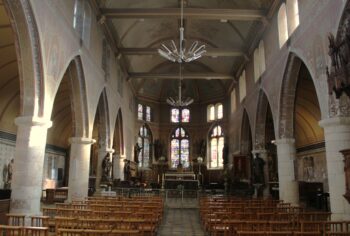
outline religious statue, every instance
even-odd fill
[[[103,160],[102,163],[102,181],[109,181],[111,179],[111,175],[112,163],[110,159],[109,154],[106,154],[106,155]]]
[[[253,162],[253,183],[258,184],[264,184],[265,182],[264,173],[264,169],[265,161],[260,157],[258,153],[256,153]]]
[[[144,147],[139,146],[139,145],[137,142],[134,147],[134,160],[137,164],[139,162],[138,158],[140,153],[143,148]]]
[[[198,152],[199,156],[200,156],[204,158],[206,157],[206,141],[203,139],[202,139],[199,144],[199,154]]]
[[[10,189],[11,187],[12,178],[13,172],[13,167],[14,159],[10,159],[12,160],[6,165],[5,163],[3,170],[3,174],[4,188],[6,189]]]

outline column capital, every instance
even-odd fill
[[[111,148],[107,148],[106,151],[108,153],[113,154],[115,151],[115,149]]]
[[[44,128],[50,128],[52,125],[52,121],[46,119],[41,117],[29,116],[20,116],[16,118],[15,119],[15,124],[20,127],[21,126],[40,126]]]
[[[94,139],[82,137],[72,137],[70,138],[69,139],[69,143],[72,144],[83,144],[90,145],[95,143],[97,141]]]
[[[276,139],[275,141],[275,145],[291,144],[295,144],[295,139],[293,138],[283,138],[279,139]]]
[[[319,120],[319,125],[324,128],[340,126],[350,126],[350,117],[334,117],[332,118],[327,118],[320,121]]]

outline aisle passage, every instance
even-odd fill
[[[206,235],[202,228],[200,222],[198,209],[167,208],[164,213],[163,223],[161,225],[159,229],[158,234],[160,236],[204,236]]]

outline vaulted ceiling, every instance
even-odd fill
[[[184,16],[185,38],[189,45],[196,40],[206,45],[207,53],[201,58],[193,62],[184,64],[184,94],[192,97],[198,102],[203,102],[224,97],[233,85],[235,79],[262,36],[267,24],[281,0],[184,0]],[[177,94],[177,79],[179,75],[179,64],[170,62],[158,55],[157,50],[162,43],[173,39],[178,45],[181,0],[94,0],[100,14],[100,20],[105,26],[111,44],[115,45],[114,50],[116,56],[121,60],[136,95],[145,98],[164,103],[166,97]]]

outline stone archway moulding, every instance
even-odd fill
[[[27,116],[42,117],[44,114],[44,81],[41,46],[39,34],[36,22],[31,5],[29,0],[4,0],[3,2],[10,18],[11,24],[14,31],[15,42],[19,73],[20,87],[20,116]]]

